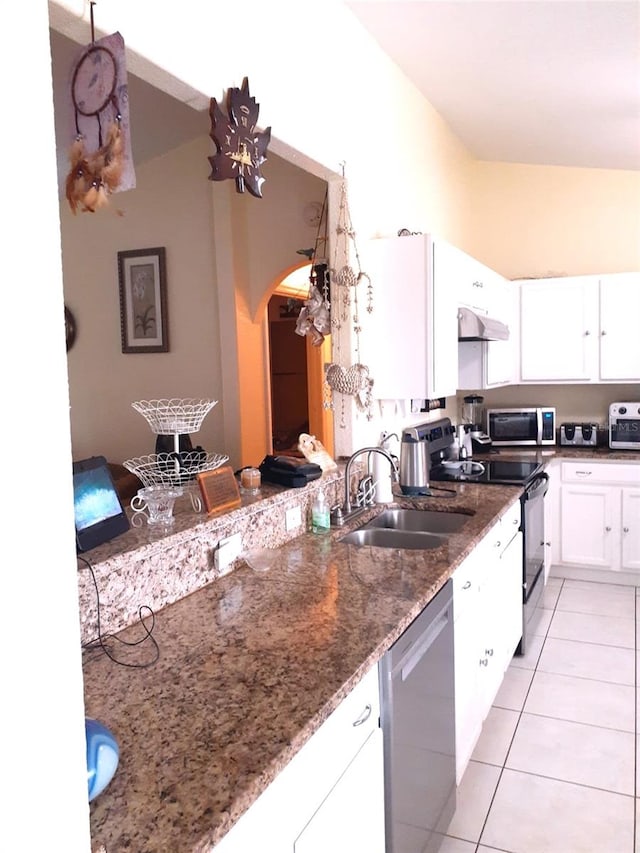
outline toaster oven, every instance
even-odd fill
[[[625,449],[640,450],[640,402],[616,402],[609,405],[609,447],[613,449]]]

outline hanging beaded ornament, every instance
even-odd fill
[[[369,368],[361,362],[360,345],[360,334],[362,328],[360,323],[358,293],[359,286],[366,282],[367,303],[365,308],[369,314],[373,311],[373,288],[369,275],[362,270],[349,209],[344,168],[337,228],[336,232],[338,236],[335,247],[333,267],[330,272],[336,295],[334,299],[335,309],[332,318],[332,325],[334,332],[334,350],[336,361],[325,365],[325,381],[330,390],[341,395],[341,428],[345,428],[345,396],[352,396],[359,411],[367,413],[368,421],[372,419],[372,393],[373,380],[369,373]],[[355,343],[356,364],[349,366],[342,365],[342,336],[351,316]],[[343,252],[342,256],[348,259],[350,246],[353,250],[357,266],[357,272],[347,263],[338,270],[337,265],[339,249]],[[325,395],[325,408],[334,408],[332,395]]]

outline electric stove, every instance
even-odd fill
[[[434,482],[439,481],[475,482],[485,484],[522,485],[527,484],[543,470],[543,464],[539,462],[525,461],[482,460],[467,460],[463,461],[446,461],[433,466],[429,473],[429,479]]]

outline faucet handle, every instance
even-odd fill
[[[345,521],[342,506],[338,504],[330,508],[330,524],[337,527],[343,526]]]

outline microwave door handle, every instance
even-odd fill
[[[537,425],[537,429],[536,444],[540,444],[542,440],[543,431],[542,418],[542,409],[538,407],[536,414]]]

